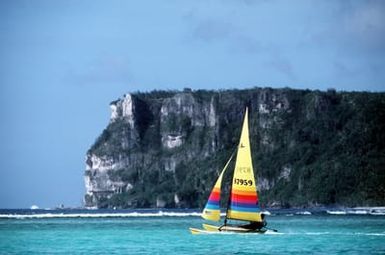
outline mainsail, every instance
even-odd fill
[[[223,175],[228,166],[232,159],[234,154],[232,154],[218,178],[212,190],[207,203],[203,211],[202,216],[203,218],[207,220],[218,221],[220,220],[220,199],[221,187]]]
[[[258,199],[256,183],[252,164],[250,144],[249,139],[248,116],[248,110],[246,108],[240,141],[238,148],[234,174],[233,176],[230,203],[230,208],[229,208],[226,216],[228,219],[232,219],[250,221],[262,221],[260,209],[258,203]]]

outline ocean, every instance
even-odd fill
[[[319,212],[286,210],[274,210],[267,216],[268,226],[279,231],[269,231],[265,234],[232,234],[228,233],[193,235],[189,232],[189,227],[200,228],[204,220],[199,217],[199,211],[188,210],[38,210],[0,210],[0,254],[385,254],[385,215],[371,215],[361,211],[351,214],[344,211],[323,211]]]

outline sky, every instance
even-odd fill
[[[333,88],[339,91],[385,91],[385,1],[343,0],[326,1],[304,0],[289,1],[269,0],[199,0],[189,1],[167,0],[162,1],[42,0],[2,0],[0,6],[0,208],[29,208],[32,204],[44,208],[52,208],[61,204],[72,207],[81,206],[85,190],[83,179],[86,152],[109,122],[109,103],[127,92],[191,88],[196,89],[223,89],[259,87],[284,87],[325,90]]]

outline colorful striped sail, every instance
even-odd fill
[[[218,221],[220,220],[220,201],[221,187],[223,175],[229,164],[232,159],[233,155],[232,155],[226,164],[224,168],[218,178],[212,190],[207,203],[203,211],[202,216],[203,218],[207,220]]]
[[[253,170],[249,138],[248,117],[248,110],[246,108],[240,141],[238,148],[232,185],[230,206],[227,215],[227,219],[232,219],[250,221],[262,221],[260,209],[258,202],[257,188]]]

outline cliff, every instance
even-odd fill
[[[193,91],[186,89],[182,92],[171,92],[159,91],[129,94],[111,103],[111,117],[108,125],[87,153],[85,177],[86,193],[84,206],[101,208],[158,207],[183,207],[195,208],[203,206],[219,172],[237,145],[245,106],[250,108],[250,138],[261,203],[266,206],[359,205],[385,205],[385,93],[319,91],[263,88],[245,90],[207,91]],[[225,176],[225,181],[229,182],[230,176]]]

